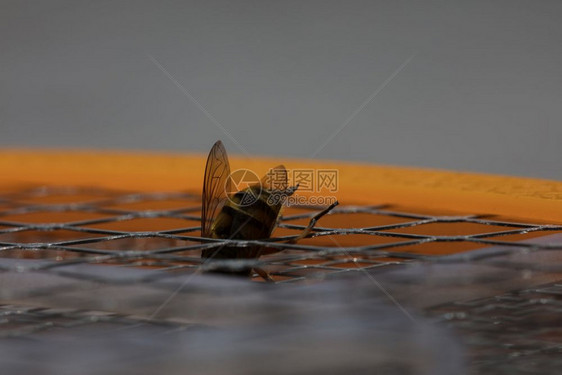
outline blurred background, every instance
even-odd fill
[[[57,147],[150,150],[181,152],[207,152],[214,141],[222,138],[230,153],[347,160],[384,164],[429,167],[561,179],[562,100],[562,2],[558,1],[240,1],[0,1],[0,147]]]

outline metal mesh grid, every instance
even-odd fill
[[[109,331],[142,325],[154,326],[168,330],[186,329],[196,326],[192,324],[180,324],[163,320],[154,320],[103,311],[92,311],[72,309],[56,309],[52,308],[9,305],[0,305],[0,338],[10,338],[27,337],[51,330],[60,330],[80,328],[91,326],[95,326],[96,330],[103,329]]]
[[[271,254],[263,256],[258,260],[236,261],[224,261],[229,267],[256,266],[264,268],[279,282],[289,282],[365,269],[395,265],[416,260],[428,260],[436,256],[457,253],[492,245],[498,245],[532,249],[562,249],[562,243],[536,243],[533,238],[562,232],[562,225],[524,223],[504,218],[481,215],[452,216],[448,214],[408,212],[406,208],[385,206],[341,206],[320,221],[311,237],[294,244],[282,243],[298,234],[319,207],[292,207],[286,211],[272,239],[261,241],[213,240],[200,238],[200,198],[190,194],[145,194],[74,188],[34,188],[3,193],[0,197],[0,257],[42,259],[51,261],[36,267],[52,269],[75,263],[112,264],[182,272],[205,268],[200,257],[203,248],[218,248],[226,243],[241,246],[260,244],[270,249]]]
[[[524,289],[490,297],[467,301],[443,304],[429,309],[429,313],[437,317],[439,321],[455,329],[470,349],[470,359],[475,373],[506,374],[556,374],[562,366],[562,328],[561,324],[562,304],[562,283],[555,282],[528,289]]]
[[[151,194],[94,189],[74,188],[17,187],[0,195],[0,259],[0,274],[27,273],[70,277],[70,281],[35,285],[25,296],[33,306],[0,305],[0,331],[3,338],[27,338],[42,332],[91,326],[111,329],[146,324],[175,330],[193,326],[193,322],[182,323],[110,312],[77,309],[63,310],[41,307],[33,298],[51,298],[73,289],[74,281],[97,282],[110,286],[130,283],[151,285],[166,280],[171,275],[189,275],[206,268],[200,257],[201,249],[221,247],[226,243],[241,246],[260,244],[273,251],[257,260],[222,262],[221,267],[259,266],[268,271],[278,283],[308,284],[304,281],[339,279],[359,274],[384,275],[387,271],[406,270],[405,265],[440,265],[461,263],[476,267],[468,283],[447,294],[448,279],[432,284],[428,281],[434,270],[407,282],[409,276],[399,276],[396,289],[391,289],[394,275],[385,282],[395,299],[416,307],[416,298],[426,299],[419,310],[454,328],[466,344],[471,370],[475,373],[556,373],[560,363],[556,357],[562,349],[560,326],[560,282],[529,288],[546,278],[561,280],[560,251],[562,247],[562,226],[549,223],[529,223],[521,219],[470,213],[438,212],[395,206],[339,206],[329,215],[321,219],[311,237],[294,244],[282,243],[301,232],[319,207],[289,207],[272,239],[261,241],[210,240],[200,238],[200,196],[186,193]],[[530,287],[510,288],[516,292],[496,294],[490,284],[494,277],[516,280]],[[128,281],[113,268],[101,265],[113,265],[128,270],[142,269],[150,271]],[[418,286],[414,298],[407,295],[412,283]],[[111,272],[93,272],[85,268],[93,266],[101,270],[112,268]],[[435,300],[436,290],[446,290]],[[480,297],[476,299],[465,298],[472,293]],[[452,279],[458,279],[463,272],[457,272]],[[255,274],[253,281],[264,281]]]

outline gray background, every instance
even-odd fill
[[[0,2],[0,146],[83,147],[207,152],[214,140],[223,138],[230,153],[341,159],[376,163],[443,168],[560,179],[562,120],[562,1],[195,1],[17,1]]]

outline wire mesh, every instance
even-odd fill
[[[132,282],[116,270],[146,270],[132,279],[134,284],[152,284],[167,280],[172,275],[191,275],[217,267],[259,267],[267,271],[278,284],[308,284],[314,281],[327,281],[364,275],[381,278],[390,286],[397,276],[399,280],[388,294],[426,315],[437,317],[440,322],[453,326],[464,339],[473,371],[529,373],[538,369],[543,373],[555,373],[560,364],[552,357],[562,350],[560,308],[562,226],[546,222],[540,223],[483,213],[436,212],[432,210],[387,205],[371,206],[340,206],[320,220],[311,236],[291,245],[285,242],[300,233],[320,207],[300,206],[287,208],[272,238],[255,241],[205,239],[200,237],[200,196],[188,193],[144,193],[82,188],[23,187],[17,186],[0,194],[0,261],[0,274],[61,275],[71,280],[63,282],[41,282],[19,300],[34,306],[12,304],[13,290],[3,289],[2,296],[5,304],[0,307],[0,331],[3,338],[28,337],[36,332],[93,325],[126,326],[142,323],[170,325],[170,329],[190,328],[194,322],[178,323],[168,319],[151,319],[150,314],[140,317],[105,311],[103,303],[95,307],[101,310],[54,310],[37,304],[56,297],[67,288],[72,289],[74,280],[115,285]],[[443,265],[460,263],[478,267],[467,271],[467,282],[448,294],[449,280],[428,284],[435,270],[411,281],[412,265]],[[201,250],[219,248],[225,245],[242,247],[259,245],[266,249],[265,254],[258,259],[206,263],[201,258]],[[509,284],[493,289],[489,283],[499,274],[504,275]],[[533,367],[522,360],[531,356],[543,365]],[[418,287],[415,298],[406,293],[415,283]],[[458,281],[462,272],[454,272],[452,280]],[[548,281],[552,282],[540,288],[529,287]],[[263,282],[262,278],[254,274],[252,281]]]
[[[532,288],[519,290],[495,296],[467,301],[449,303],[431,308],[428,312],[437,317],[439,321],[456,330],[470,348],[470,359],[476,373],[505,374],[556,374],[562,366],[562,328],[561,324],[562,304],[562,283],[549,283]]]
[[[141,194],[89,189],[65,189],[41,188],[23,190],[3,194],[0,198],[0,256],[6,258],[29,259],[42,259],[50,261],[39,267],[53,269],[76,263],[109,264],[157,269],[167,271],[192,271],[202,268],[201,250],[218,248],[226,244],[240,247],[262,245],[268,254],[256,260],[239,261],[225,261],[227,267],[256,266],[265,268],[279,282],[291,282],[363,269],[402,264],[406,262],[428,260],[436,256],[452,254],[494,245],[534,249],[562,249],[562,243],[534,243],[533,238],[562,232],[562,225],[524,223],[505,218],[471,214],[460,215],[409,212],[400,207],[376,206],[340,206],[318,223],[312,236],[295,244],[287,244],[283,242],[299,234],[319,207],[293,207],[287,210],[272,238],[256,241],[224,240],[204,239],[200,237],[200,197],[190,194]]]

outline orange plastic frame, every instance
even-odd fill
[[[257,158],[230,157],[231,169],[247,168],[262,176],[273,166],[282,163],[289,169],[338,169],[339,187],[335,194],[342,204],[376,205],[385,203],[403,205],[425,209],[454,211],[484,214],[496,214],[562,224],[562,182],[537,179],[448,171],[311,160],[281,159],[261,157]],[[6,149],[0,151],[0,189],[5,190],[24,184],[59,186],[89,186],[134,191],[201,191],[206,155],[186,155],[139,152],[72,150],[34,150]]]

